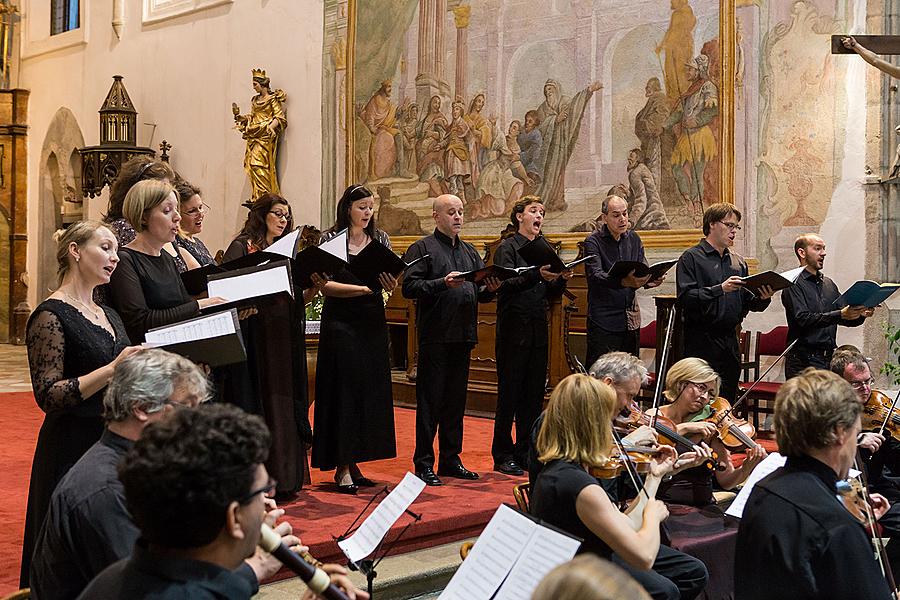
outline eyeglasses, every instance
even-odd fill
[[[855,390],[861,390],[864,388],[871,388],[874,383],[874,378],[870,378],[863,381],[854,381],[850,382],[851,387]]]
[[[721,224],[725,226],[730,230],[728,231],[732,231],[736,230],[739,231],[743,228],[737,223],[736,223],[720,221]]]
[[[271,496],[274,492],[277,486],[277,481],[270,477],[266,485],[247,494],[237,499],[237,502],[242,505],[246,504],[253,500],[258,495],[262,493],[266,496]]]
[[[200,207],[191,209],[183,213],[187,216],[194,217],[200,215],[205,215],[210,212],[210,208],[207,204],[203,203]]]
[[[696,389],[698,393],[701,397],[705,395],[708,397],[711,392],[710,388],[706,384],[700,383],[690,382],[690,384]]]
[[[286,221],[290,219],[290,213],[278,211],[269,211],[268,215],[269,214],[270,214],[274,216],[279,220],[284,220]]]

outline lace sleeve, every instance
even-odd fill
[[[32,385],[36,401],[39,407],[46,412],[76,405],[83,401],[78,378],[63,378],[65,347],[65,339],[62,326],[57,316],[52,312],[43,310],[32,317],[27,330],[26,341]]]

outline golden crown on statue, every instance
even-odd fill
[[[252,70],[252,78],[257,79],[257,78],[261,79],[265,79],[267,77],[266,75],[266,71],[263,69],[258,69],[258,68]]]

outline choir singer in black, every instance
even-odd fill
[[[546,265],[504,281],[498,291],[496,338],[495,347],[497,364],[498,396],[494,425],[492,448],[494,470],[511,475],[524,475],[523,466],[527,465],[529,433],[542,408],[546,380],[548,356],[548,298],[560,295],[572,273],[571,269],[556,274]],[[507,268],[528,267],[527,262],[518,254],[517,250],[540,235],[545,209],[537,196],[526,196],[515,204],[510,215],[510,220],[516,232],[502,241],[496,251],[494,264]],[[515,421],[515,444],[510,435]]]
[[[477,302],[490,302],[500,283],[494,278],[486,278],[484,287],[457,277],[460,273],[485,267],[484,262],[473,246],[459,238],[463,223],[463,205],[461,199],[452,195],[441,195],[434,200],[432,213],[436,226],[434,233],[413,243],[404,255],[404,261],[409,263],[427,254],[428,258],[417,263],[405,272],[402,288],[403,297],[416,300],[417,335],[419,347],[416,386],[416,447],[413,458],[416,474],[429,486],[443,485],[439,475],[470,480],[478,479],[479,475],[464,468],[459,456],[462,450],[464,414],[467,390],[470,354],[477,341]],[[436,432],[439,436],[439,451],[438,474],[433,471],[435,458],[433,445]]]

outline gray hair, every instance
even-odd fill
[[[835,350],[829,365],[830,370],[843,378],[845,371],[848,366],[852,366],[853,370],[860,371],[864,369],[868,364],[867,358],[856,348],[852,346],[843,346]]]
[[[608,214],[608,206],[610,201],[614,199],[622,200],[621,201],[626,204],[626,210],[628,205],[627,200],[626,200],[620,196],[612,194],[614,195],[609,195],[605,197],[602,201],[601,206],[601,214]]]
[[[647,368],[639,358],[629,353],[617,351],[602,355],[589,369],[589,374],[596,379],[609,378],[615,383],[623,383],[634,378],[640,379],[641,384],[647,383]]]
[[[204,401],[210,397],[210,385],[206,376],[196,364],[184,357],[159,349],[148,349],[131,355],[121,361],[116,367],[103,399],[105,422],[122,422],[132,415],[135,408],[140,408],[148,413],[161,411],[179,386],[185,387]]]

